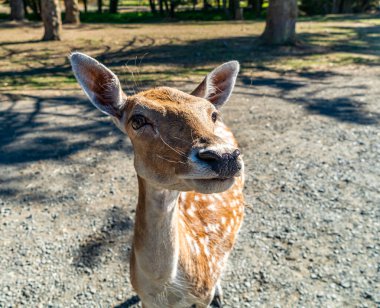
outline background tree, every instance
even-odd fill
[[[75,24],[79,24],[80,22],[80,18],[79,9],[78,0],[64,0],[65,8],[65,22],[68,23]]]
[[[156,5],[155,0],[149,0],[149,5],[152,13],[155,14],[156,14],[157,10],[156,12]]]
[[[267,15],[266,22],[266,26],[264,32],[261,37],[262,41],[266,44],[276,45],[285,44],[294,44],[296,41],[296,31],[295,33],[297,14],[297,0],[270,0]]]
[[[228,16],[232,16],[234,20],[239,20],[243,19],[242,9],[240,7],[240,1],[238,0],[229,0],[229,12]]]
[[[263,2],[263,0],[248,0],[249,8],[250,6],[252,10],[256,17],[259,17],[261,14]]]
[[[61,29],[62,25],[61,18],[61,13],[59,5],[59,0],[41,0],[41,16],[43,21],[44,27],[44,35],[42,39],[45,41],[54,40],[60,40]]]
[[[103,1],[101,0],[97,0],[97,11],[98,13],[102,13],[102,11]]]
[[[118,0],[110,0],[109,5],[109,12],[113,14],[116,14],[118,10]]]
[[[11,14],[11,20],[20,21],[21,21],[24,19],[25,13],[24,4],[23,0],[10,0]]]

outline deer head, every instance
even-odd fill
[[[82,53],[73,53],[70,57],[71,64],[75,75],[82,88],[93,104],[102,112],[112,117],[113,121],[121,131],[128,135],[132,143],[134,151],[134,163],[137,175],[158,188],[182,191],[189,191],[193,190],[202,193],[215,193],[224,191],[232,186],[242,167],[239,149],[223,140],[214,133],[220,119],[220,108],[226,103],[233,89],[239,69],[239,65],[237,61],[228,62],[218,67],[208,74],[198,87],[190,94],[168,87],[158,87],[128,97],[122,90],[119,80],[113,72],[94,59]]]

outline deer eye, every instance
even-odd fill
[[[218,113],[217,112],[213,112],[211,116],[213,122],[215,123],[218,118]]]
[[[131,125],[134,130],[138,130],[139,129],[145,125],[147,124],[146,118],[144,116],[140,115],[136,115],[131,118]]]

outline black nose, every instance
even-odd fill
[[[241,152],[237,149],[231,153],[227,152],[223,153],[219,153],[213,150],[209,150],[205,149],[198,152],[198,158],[209,165],[213,171],[215,171],[220,177],[224,178],[233,177],[241,168],[241,164],[237,159]]]

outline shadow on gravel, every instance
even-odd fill
[[[114,308],[129,308],[134,306],[140,302],[140,298],[136,295],[131,297],[124,302],[118,305],[113,307]]]
[[[22,95],[4,94],[1,104],[10,103],[9,108],[2,108],[0,112],[0,165],[5,165],[45,160],[61,160],[75,153],[91,147],[103,151],[122,150],[131,154],[132,150],[124,141],[124,137],[109,120],[103,121],[98,118],[99,114],[87,100],[77,96],[70,96],[44,97],[29,95]],[[99,140],[110,135],[112,133],[119,137],[116,143],[110,144],[100,143]],[[56,111],[63,107],[67,108],[64,112]],[[73,120],[67,122],[67,117]]]
[[[80,246],[78,250],[73,252],[74,257],[73,264],[77,269],[82,269],[86,268],[93,269],[100,265],[102,257],[106,255],[110,248],[117,248],[124,259],[128,257],[130,244],[129,242],[131,238],[133,226],[133,221],[122,208],[114,207],[108,211],[106,215],[106,221],[98,233],[90,235]]]
[[[343,97],[331,99],[322,99],[318,98],[310,99],[298,99],[297,102],[301,103],[308,112],[312,114],[318,114],[324,116],[331,117],[342,122],[347,122],[362,125],[375,125],[380,123],[380,113],[369,113],[363,108],[365,104],[361,103],[349,98]]]

